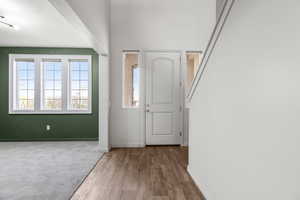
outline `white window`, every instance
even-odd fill
[[[27,110],[31,111],[34,110],[35,96],[35,67],[34,60],[32,59],[16,59],[15,62],[16,73],[15,76],[16,81],[15,90],[15,108],[19,110]]]
[[[63,70],[63,66],[61,60],[52,60],[46,59],[42,61],[42,72],[43,70],[42,79],[42,91],[41,89],[42,99],[41,105],[42,110],[61,110],[62,108],[62,84],[63,76],[62,78]]]
[[[200,51],[190,51],[186,52],[187,69],[186,70],[186,87],[187,91],[189,90],[194,80],[197,73],[202,60],[202,52]]]
[[[71,60],[69,61],[70,67],[70,71],[71,89],[70,87],[71,95],[71,99],[70,105],[72,110],[85,110],[88,108],[89,102],[89,94],[88,96],[89,90],[88,92],[89,86],[89,63],[84,60]]]
[[[42,55],[10,54],[9,74],[10,78],[9,87],[9,114],[64,114],[73,113],[84,114],[91,113],[92,94],[91,61],[91,56],[69,55]]]
[[[123,107],[126,108],[135,108],[139,107],[140,99],[140,94],[139,96],[140,90],[140,70],[138,60],[139,62],[139,52],[134,51],[134,52],[130,51],[128,52],[124,52],[123,55]]]

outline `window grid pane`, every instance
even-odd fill
[[[44,61],[43,64],[43,69],[44,73],[43,78],[44,76],[43,85],[43,109],[46,110],[61,110],[62,108],[62,62],[60,61]]]
[[[35,83],[34,85],[35,74],[35,70],[34,61],[32,60],[28,60],[24,61],[16,61],[16,71],[17,89],[16,93],[17,98],[16,103],[17,110],[34,110],[34,91]]]
[[[139,106],[139,88],[140,82],[139,84],[140,80],[140,71],[138,67],[133,67],[132,72],[132,88],[133,86],[132,91],[133,89],[132,94],[132,106],[136,106],[135,107]]]
[[[89,91],[88,84],[89,79],[88,62],[86,61],[76,61],[72,60],[70,61],[71,75],[71,108],[77,110],[88,110],[89,101],[89,97],[88,92]]]

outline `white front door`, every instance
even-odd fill
[[[180,116],[181,112],[180,73],[180,53],[174,52],[145,52],[146,76],[146,145],[160,145],[181,144],[181,118]]]

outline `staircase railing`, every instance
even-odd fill
[[[197,72],[187,96],[187,102],[190,102],[192,99],[198,85],[202,77],[206,67],[213,52],[221,33],[224,26],[226,22],[235,0],[227,0],[224,4],[223,8],[215,26],[211,36],[208,44]]]

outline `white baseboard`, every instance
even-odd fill
[[[144,144],[132,143],[129,143],[125,144],[111,144],[112,148],[141,148],[146,146]]]
[[[110,148],[106,146],[99,145],[100,150],[103,152],[109,152],[110,150]]]
[[[187,170],[189,174],[193,180],[195,184],[196,184],[198,188],[200,188],[200,184],[195,180],[191,172],[190,165],[188,165],[187,168]]]
[[[189,164],[187,167],[187,171],[191,178],[194,183],[199,191],[202,193],[204,199],[207,200],[206,195],[200,188],[202,188],[200,183],[195,180],[192,175],[191,170]]]
[[[181,143],[181,146],[186,147],[188,147],[188,144],[187,143],[183,143],[182,145]]]
[[[187,168],[187,170],[190,176],[192,177],[190,169],[190,165],[188,165]]]

